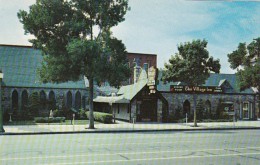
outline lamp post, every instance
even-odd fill
[[[2,104],[2,80],[4,75],[0,69],[0,133],[4,133],[5,131],[3,127],[3,119]]]

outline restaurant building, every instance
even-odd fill
[[[239,120],[254,120],[258,118],[259,112],[257,101],[258,99],[255,91],[251,88],[241,91],[239,89],[238,80],[235,74],[210,74],[210,76],[202,86],[194,87],[188,86],[183,83],[179,82],[163,83],[165,82],[160,81],[161,77],[161,72],[159,72],[159,76],[157,80],[158,83],[155,88],[151,88],[149,82],[149,75],[143,68],[137,82],[133,84],[121,87],[117,93],[110,97],[97,97],[94,101],[95,110],[103,112],[112,113],[116,119],[128,121],[130,122],[134,119],[138,122],[144,122],[148,121],[157,122],[168,122],[170,116],[178,115],[176,114],[177,110],[181,116],[189,116],[193,115],[194,109],[194,102],[196,98],[196,106],[199,101],[203,108],[203,112],[202,113],[212,117],[216,116],[219,111],[226,113],[227,115],[234,116]]]
[[[179,82],[174,82],[163,84],[165,83],[161,82],[157,85],[157,89],[166,100],[167,100],[168,104],[169,114],[175,114],[176,110],[180,110],[182,115],[188,114],[193,114],[194,104],[194,99],[196,99],[196,102],[202,102],[204,109],[204,113],[210,114],[212,116],[216,115],[218,110],[222,110],[230,115],[235,115],[237,119],[242,120],[253,120],[259,118],[259,111],[258,100],[256,92],[251,88],[241,91],[240,92],[238,79],[235,74],[214,74],[213,72],[203,85],[198,87],[191,87]],[[196,95],[196,97],[193,96]]]

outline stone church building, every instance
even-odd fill
[[[28,99],[30,95],[34,92],[38,92],[40,96],[40,100],[44,102],[49,100],[55,101],[60,107],[63,103],[68,108],[73,108],[78,109],[86,107],[88,99],[88,93],[84,83],[84,80],[76,82],[70,82],[57,84],[51,83],[44,84],[40,82],[38,77],[36,68],[40,67],[42,59],[41,51],[34,49],[29,46],[22,46],[0,45],[0,68],[4,74],[2,85],[2,98],[3,110],[8,113],[19,114],[23,113],[26,109],[26,105],[28,104]],[[42,109],[42,113],[48,113],[51,108],[43,105]]]

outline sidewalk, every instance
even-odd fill
[[[40,134],[50,134],[73,133],[105,133],[128,132],[134,132],[157,131],[181,131],[204,130],[222,130],[245,129],[260,129],[260,120],[256,121],[249,121],[227,122],[222,122],[202,123],[198,123],[198,127],[193,127],[193,123],[188,123],[186,126],[186,123],[136,123],[136,124],[121,122],[117,122],[117,124],[95,124],[95,130],[87,129],[88,125],[50,125],[46,124],[30,125],[8,126],[4,126],[5,132],[1,135],[5,135]]]

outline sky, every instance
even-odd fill
[[[177,48],[178,44],[198,39],[206,39],[208,42],[207,50],[209,51],[209,55],[220,60],[221,68],[221,73],[236,73],[229,66],[227,54],[235,50],[240,42],[250,43],[255,38],[260,37],[260,0],[171,0],[129,0],[130,9],[125,16],[125,21],[112,29],[114,36],[123,41],[128,52],[157,54],[157,62],[158,68],[164,68],[164,63],[168,62],[169,58],[173,55],[178,52]],[[31,45],[27,40],[32,37],[24,34],[23,26],[19,21],[16,13],[20,10],[24,10],[28,11],[30,5],[34,4],[36,0],[0,0],[0,44],[21,45]]]

